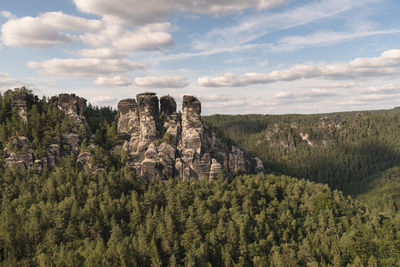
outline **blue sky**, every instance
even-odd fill
[[[144,91],[154,91],[161,95],[170,94],[180,101],[183,94],[193,94],[202,100],[204,114],[223,113],[232,114],[255,113],[309,113],[388,108],[400,106],[400,3],[395,0],[230,0],[204,0],[200,1],[176,0],[56,0],[2,0],[0,4],[0,91],[25,85],[40,95],[52,96],[62,92],[71,92],[86,98],[94,105],[109,105],[115,107],[118,101]]]

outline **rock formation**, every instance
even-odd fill
[[[125,99],[120,101],[118,105],[118,120],[117,129],[119,141],[115,149],[120,148],[128,152],[126,167],[135,172],[140,177],[147,180],[152,178],[165,179],[172,177],[208,179],[212,180],[217,178],[220,173],[233,174],[241,172],[256,173],[265,171],[261,160],[249,157],[249,153],[235,145],[228,145],[220,141],[216,136],[203,122],[201,118],[201,103],[196,97],[184,95],[182,106],[182,113],[177,113],[177,106],[175,100],[170,96],[163,96],[159,99],[156,94],[147,92],[137,95],[136,99]],[[30,141],[27,137],[21,136],[15,137],[3,152],[5,158],[4,167],[19,167],[30,168],[35,166],[40,169],[54,166],[62,157],[72,153],[76,156],[76,167],[94,172],[105,172],[104,166],[98,166],[93,157],[99,147],[90,141],[93,135],[83,115],[86,107],[86,100],[73,94],[61,94],[50,99],[49,103],[55,106],[68,116],[68,130],[58,134],[54,133],[44,153],[38,158],[34,152]],[[19,93],[12,96],[12,104],[19,112],[20,117],[26,122],[27,118],[27,113],[35,102],[30,93]],[[84,139],[88,142],[85,149],[81,152],[81,144]]]
[[[55,96],[50,99],[50,103],[57,106],[61,110],[65,112],[71,119],[71,127],[70,131],[62,134],[61,138],[61,142],[66,143],[69,147],[68,152],[78,152],[80,148],[81,141],[79,135],[83,133],[85,137],[90,137],[91,131],[83,115],[86,105],[87,100],[83,98],[79,97],[74,94],[67,94],[63,93],[58,96]]]
[[[129,163],[139,176],[145,179],[155,178],[162,179],[179,176],[183,179],[196,178],[215,179],[220,172],[224,171],[232,174],[240,172],[263,172],[264,170],[261,160],[249,157],[248,153],[235,145],[229,146],[220,142],[201,119],[201,103],[196,97],[186,95],[183,97],[182,112],[181,116],[176,111],[176,102],[171,96],[162,96],[159,101],[154,93],[137,94],[137,99],[125,99],[120,101],[118,105],[118,131],[122,146],[130,155]]]
[[[27,119],[28,112],[31,108],[32,106],[38,102],[38,98],[27,92],[23,91],[17,92],[19,91],[15,92],[12,92],[11,99],[11,103],[12,105],[17,111],[18,116],[25,122],[27,122],[28,118]]]
[[[79,97],[74,94],[68,94],[62,93],[64,94],[59,94],[59,96],[55,96],[50,99],[50,103],[56,104],[57,106],[60,110],[64,110],[67,114],[74,116],[82,116],[84,111],[86,107],[86,99]]]
[[[281,125],[281,127],[276,123],[271,127],[267,128],[264,140],[259,140],[258,143],[267,142],[271,147],[276,146],[281,146],[287,151],[296,150],[296,146],[305,142],[309,146],[322,146],[337,145],[337,138],[342,126],[342,120],[340,115],[333,117],[324,116],[318,119],[316,126],[305,128],[301,127],[295,122],[290,123],[290,127],[287,125]]]
[[[86,100],[82,98],[78,97],[73,94],[61,94],[57,97],[51,97],[50,102],[65,112],[71,120],[71,125],[70,129],[59,136],[52,136],[50,144],[47,148],[44,156],[40,158],[35,158],[30,141],[27,137],[23,136],[15,137],[12,141],[12,145],[4,149],[3,153],[5,157],[4,163],[4,167],[22,167],[29,168],[35,166],[40,169],[46,166],[50,167],[56,164],[60,157],[64,156],[72,152],[77,154],[79,152],[81,143],[80,135],[84,132],[87,138],[90,134],[90,130],[83,115],[84,110],[86,106]],[[33,105],[38,102],[37,97],[25,92],[14,92],[11,97],[12,101],[12,106],[17,109],[18,113],[22,120],[27,121],[27,114]]]

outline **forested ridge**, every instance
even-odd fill
[[[358,194],[359,187],[386,170],[400,165],[400,139],[398,135],[400,131],[400,117],[399,108],[387,111],[351,112],[341,114],[340,124],[333,126],[324,126],[318,125],[320,119],[327,115],[328,121],[334,124],[334,118],[339,114],[293,115],[239,115],[235,116],[223,115],[216,115],[205,117],[205,121],[219,134],[230,140],[237,142],[263,160],[269,172],[277,173],[329,184],[333,188],[343,190],[347,194]],[[301,138],[306,134],[311,145]]]
[[[210,116],[203,119],[226,142],[239,143],[263,160],[268,173],[275,174],[243,175],[228,178],[221,172],[216,181],[170,179],[166,181],[152,180],[145,182],[124,166],[128,155],[118,148],[116,113],[113,109],[88,106],[83,115],[93,131],[89,137],[84,129],[74,129],[81,142],[80,151],[85,151],[90,143],[95,156],[91,160],[92,169],[77,166],[77,153],[69,149],[67,143],[61,142],[63,156],[54,165],[26,168],[5,168],[4,155],[0,160],[1,173],[0,178],[0,265],[7,266],[393,266],[400,265],[400,219],[398,214],[400,173],[399,160],[399,115],[398,110],[341,114],[341,126],[318,127],[318,120],[325,115],[296,115],[274,116],[270,115]],[[21,91],[31,94],[29,90],[21,89],[1,94],[0,125],[0,148],[8,153],[24,154],[14,141],[20,136],[27,136],[31,142],[21,149],[32,150],[35,157],[42,157],[53,140],[74,128],[71,118],[52,104],[47,98],[38,99],[27,113],[27,121],[23,122],[18,116],[18,110],[12,106],[12,95]],[[299,136],[300,132],[309,134],[311,146]],[[330,119],[338,114],[329,114]]]

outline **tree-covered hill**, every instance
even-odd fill
[[[261,115],[225,116],[215,115],[204,119],[216,131],[223,141],[240,143],[263,160],[268,172],[276,174],[230,176],[220,172],[214,181],[195,179],[183,181],[177,177],[162,181],[155,179],[145,180],[136,175],[127,163],[130,156],[122,149],[116,123],[117,113],[113,108],[88,106],[83,112],[84,100],[74,95],[38,99],[28,90],[24,88],[0,94],[0,148],[3,153],[0,159],[0,266],[393,266],[400,265],[400,218],[397,211],[400,204],[399,185],[399,116],[398,110],[341,114],[340,121],[335,115],[306,115],[265,116]],[[331,190],[328,184],[335,189],[345,189],[345,194],[338,190]],[[352,193],[357,199],[353,198],[346,193]]]
[[[367,183],[382,172],[393,167],[400,166],[400,115],[397,109],[383,111],[353,112],[330,114],[302,115],[214,115],[203,118],[214,130],[227,139],[233,140],[249,150],[256,156],[263,160],[267,170],[274,173],[282,174],[328,184],[333,188],[342,190],[347,194],[359,194],[357,186]]]
[[[129,172],[118,170],[100,174],[86,173],[75,169],[73,158],[64,158],[60,165],[40,175],[34,171],[7,171],[1,174],[0,259],[4,266],[195,266],[347,266],[393,266],[400,263],[400,247],[398,227],[387,217],[371,212],[362,205],[336,191],[331,191],[328,186],[282,176],[268,175],[239,176],[230,181],[222,177],[214,182],[195,180],[183,182],[177,179],[171,179],[166,182],[154,181],[150,183],[142,183]]]

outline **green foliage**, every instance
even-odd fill
[[[400,115],[399,110],[370,112],[358,116],[354,113],[343,113],[341,127],[327,133],[318,129],[317,122],[322,115],[253,115],[227,116],[217,115],[205,118],[206,122],[222,139],[230,144],[238,142],[263,160],[268,170],[276,175],[238,176],[228,180],[222,171],[214,182],[196,180],[184,181],[177,180],[141,182],[126,165],[131,155],[118,148],[116,113],[113,109],[89,106],[84,115],[92,131],[91,139],[84,135],[85,125],[75,130],[81,139],[81,151],[91,151],[93,171],[76,169],[76,154],[65,155],[56,166],[39,171],[35,169],[2,169],[0,176],[0,265],[9,266],[278,266],[395,266],[400,264],[400,217],[398,210],[400,203],[400,141],[398,134],[400,127]],[[75,126],[67,116],[44,98],[38,101],[28,113],[28,122],[24,123],[11,103],[13,94],[20,92],[33,93],[23,88],[0,95],[0,149],[24,154],[12,141],[19,136],[26,136],[31,142],[29,147],[37,158],[44,156],[53,139],[58,138]],[[298,136],[297,128],[292,127],[293,121],[306,132],[315,143],[312,147]],[[280,128],[271,135],[270,143],[265,142],[266,134],[274,129],[276,123]],[[158,142],[171,142],[171,136],[167,133]],[[321,145],[327,137],[335,141],[333,145]],[[356,196],[355,200],[328,186]],[[309,180],[292,178],[275,174],[284,174]],[[0,166],[3,166],[4,155],[0,154]],[[287,146],[273,145],[283,141]]]
[[[281,176],[267,175],[235,177],[231,182],[223,178],[213,182],[197,181],[184,182],[173,178],[165,182],[155,181],[145,184],[141,183],[128,171],[112,171],[98,175],[77,171],[73,166],[73,158],[64,158],[60,165],[52,170],[39,175],[31,171],[7,171],[0,176],[1,195],[0,240],[1,261],[3,265],[130,266],[165,266],[169,265],[214,266],[234,265],[289,266],[349,264],[392,266],[396,264],[399,258],[398,228],[393,225],[387,217],[382,217],[378,220],[362,205],[323,185]]]
[[[11,100],[13,95],[19,93],[24,92],[32,95],[32,92],[24,88],[6,91],[3,96],[0,95],[1,106],[0,115],[0,148],[2,149],[7,146],[10,150],[19,153],[25,151],[19,151],[13,146],[12,141],[15,137],[24,136],[28,138],[31,142],[29,148],[33,150],[35,158],[40,158],[44,156],[47,148],[50,144],[53,137],[57,137],[61,135],[61,133],[71,128],[70,118],[67,116],[56,107],[48,103],[45,98],[39,100],[37,104],[33,105],[31,109],[27,113],[28,120],[25,124],[19,117],[16,108],[11,106]]]
[[[400,127],[400,116],[397,111],[384,111],[356,113],[342,113],[342,126],[332,129],[321,129],[318,125],[318,119],[324,116],[323,114],[311,115],[212,115],[203,119],[224,138],[233,140],[249,150],[256,156],[262,159],[268,171],[278,174],[282,174],[328,184],[333,188],[342,190],[347,194],[357,194],[356,186],[370,181],[370,177],[374,177],[389,168],[400,165],[400,141],[398,134]],[[314,142],[313,146],[308,145],[300,136],[300,130],[309,134],[310,139]],[[333,143],[329,145],[323,145],[324,140]],[[273,131],[275,124],[279,127],[279,131]],[[297,123],[297,128],[292,127],[292,123]],[[329,114],[330,118],[338,114]],[[268,133],[270,140],[265,137]]]

